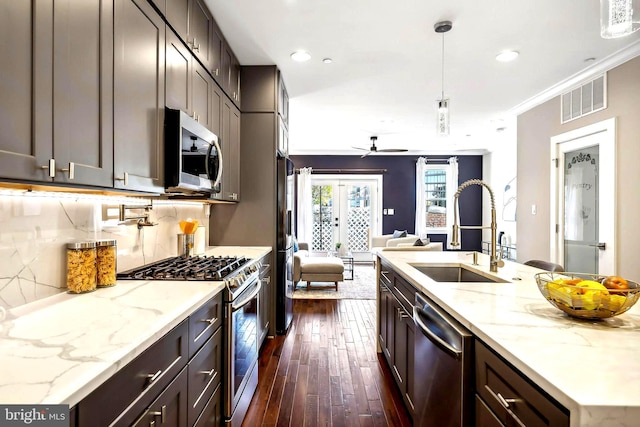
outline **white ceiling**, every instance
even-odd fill
[[[539,94],[558,94],[548,90],[564,82],[567,86],[580,72],[601,68],[623,56],[636,55],[640,44],[640,31],[625,38],[604,40],[599,35],[599,0],[439,0],[205,0],[242,65],[276,64],[282,71],[290,97],[290,153],[295,154],[360,154],[352,146],[368,148],[370,135],[378,135],[378,148],[406,148],[423,154],[484,152],[496,149],[500,143],[514,143],[515,116]],[[442,90],[442,35],[434,32],[434,24],[443,20],[453,21],[453,29],[445,35],[444,94],[451,99],[451,136],[438,139],[435,130],[435,107]],[[500,63],[494,57],[503,50],[518,50],[521,56],[513,63]],[[300,48],[312,54],[310,62],[294,63],[288,55]],[[330,65],[321,62],[326,56],[334,59]],[[495,132],[498,127],[507,127],[505,132]]]

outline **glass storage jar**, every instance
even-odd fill
[[[108,287],[116,285],[117,245],[117,240],[100,240],[96,242],[97,248],[97,287]]]
[[[78,293],[89,292],[95,290],[97,286],[97,267],[96,260],[97,256],[96,243],[94,242],[67,243],[67,288],[72,293]]]

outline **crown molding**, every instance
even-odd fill
[[[640,55],[640,39],[613,53],[602,60],[588,67],[517,105],[508,111],[509,114],[518,115],[527,111],[562,94],[586,81],[614,68]]]

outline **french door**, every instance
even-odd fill
[[[326,251],[335,250],[337,242],[342,245],[355,256],[359,253],[369,252],[369,237],[371,233],[379,234],[381,226],[379,219],[381,196],[382,180],[381,176],[372,176],[354,175],[350,176],[312,175],[313,228],[312,251]]]
[[[615,258],[615,191],[615,120],[612,119],[563,134],[552,138],[552,154],[554,165],[552,172],[552,199],[551,203],[552,227],[552,239],[551,246],[552,260],[564,266],[565,271],[599,274],[615,274],[616,265]]]

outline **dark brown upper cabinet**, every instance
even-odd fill
[[[193,64],[192,55],[190,51],[178,36],[170,29],[170,28],[166,28],[166,63],[165,67],[166,89],[166,105],[171,108],[182,110],[193,117],[192,83],[193,71]]]
[[[211,47],[212,51],[211,58],[211,66],[210,70],[212,75],[218,84],[221,86],[223,85],[222,59],[225,42],[224,37],[216,22],[214,19],[213,24]]]
[[[163,178],[163,140],[165,97],[165,22],[147,0],[116,0],[114,23],[114,44],[116,53],[114,60],[114,186],[120,189],[159,193],[164,191]]]
[[[110,187],[112,183],[113,169],[111,62],[113,58],[112,0],[90,0],[79,3],[67,0],[52,2],[8,2],[0,19],[0,34],[4,40],[12,40],[12,44],[3,43],[1,48],[0,80],[0,107],[3,112],[0,122],[0,168],[4,178],[34,181]]]
[[[217,135],[220,135],[220,97],[221,91],[205,68],[196,60],[182,41],[168,26],[166,32],[166,103],[168,107],[184,111]]]
[[[240,196],[240,111],[227,97],[223,97],[222,110],[222,130],[220,142],[223,155],[223,166],[222,199],[230,201],[239,201]]]
[[[214,20],[208,8],[203,0],[166,0],[166,19],[169,24],[208,71],[211,72],[219,61],[214,60],[215,53],[212,44],[214,40]]]
[[[223,74],[222,81],[222,87],[236,106],[240,107],[240,64],[230,46],[225,42],[223,47],[222,58],[222,70]]]

